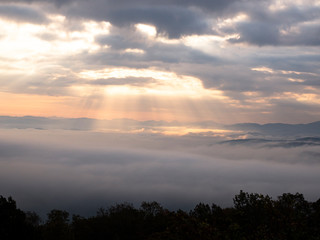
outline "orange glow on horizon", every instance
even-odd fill
[[[176,121],[193,121],[198,120],[199,116],[195,115],[191,116],[193,110],[189,108],[183,99],[179,101],[176,99],[161,101],[157,98],[146,100],[151,102],[144,106],[143,104],[144,100],[131,96],[117,98],[115,97],[102,99],[98,99],[100,106],[90,100],[90,96],[84,97],[56,96],[37,95],[25,94],[19,94],[0,92],[0,101],[5,103],[0,108],[0,115],[17,116],[30,116],[52,117],[75,118],[115,119],[125,118],[141,121],[151,120]],[[172,102],[176,102],[174,106],[172,106]]]

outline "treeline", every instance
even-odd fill
[[[198,239],[223,240],[244,240],[257,239],[262,240],[303,239],[313,240],[320,239],[320,199],[315,202],[309,202],[305,200],[303,195],[298,193],[294,194],[286,193],[274,200],[267,195],[248,193],[242,191],[233,198],[234,206],[230,208],[222,208],[214,204],[210,205],[199,202],[189,213],[181,210],[173,211],[163,208],[158,202],[142,202],[140,208],[136,208],[131,204],[127,203],[119,204],[106,208],[98,209],[96,216],[87,218],[76,215],[70,216],[68,212],[61,210],[53,210],[49,212],[46,222],[41,222],[40,218],[35,212],[24,212],[16,207],[16,203],[11,197],[7,198],[0,196],[0,239],[5,240],[9,239],[78,240],[114,239],[147,240],[169,239],[194,240]]]

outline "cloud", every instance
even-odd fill
[[[130,48],[135,49],[143,49],[147,47],[148,45],[153,44],[151,40],[145,35],[138,31],[137,32],[137,28],[133,26],[129,27],[120,28],[113,26],[112,26],[110,30],[110,33],[106,34],[96,35],[95,40],[99,45],[103,46],[107,45],[114,49],[118,50],[122,50]]]
[[[248,15],[247,19],[242,21],[237,22],[232,25],[225,28],[225,31],[230,31],[239,35],[237,38],[231,38],[229,41],[233,43],[246,43],[260,46],[271,45],[280,45],[287,46],[306,45],[315,46],[319,45],[319,40],[317,32],[319,31],[320,21],[320,9],[318,6],[314,6],[289,4],[285,4],[284,9],[280,8],[271,9],[271,1],[268,3],[264,2],[250,5],[247,5],[247,8],[243,7],[243,11]],[[224,31],[223,28],[220,30]]]
[[[3,18],[15,21],[22,22],[26,22],[36,24],[44,24],[48,23],[48,20],[45,15],[41,13],[41,12],[30,7],[23,6],[5,5],[0,5],[0,18]]]
[[[305,24],[305,26],[301,26],[299,30],[299,32],[294,32],[285,36],[284,38],[285,38],[283,42],[288,45],[300,45],[315,46],[319,46],[320,44],[320,40],[319,36],[320,32],[320,22],[316,24]]]
[[[158,33],[167,35],[170,38],[178,38],[183,35],[199,34],[212,32],[209,24],[202,13],[203,9],[218,12],[229,6],[233,1],[197,1],[197,3],[190,1],[144,1],[123,1],[119,3],[116,1],[107,1],[97,0],[93,2],[79,1],[78,5],[70,5],[70,8],[66,7],[65,9],[67,16],[80,17],[84,17],[90,19],[109,21],[114,25],[119,26],[129,26],[138,23],[143,23],[155,25],[158,31]]]
[[[183,8],[164,6],[166,7],[159,7],[155,8],[151,7],[146,7],[134,8],[136,7],[121,9],[116,9],[108,13],[104,13],[106,17],[101,19],[109,21],[113,24],[117,26],[130,26],[131,24],[140,23],[155,25],[157,29],[158,34],[163,34],[168,35],[169,38],[178,38],[183,35],[200,34],[209,32],[210,28],[201,15],[193,11]]]
[[[151,78],[143,78],[129,77],[127,78],[116,78],[100,79],[88,81],[87,84],[94,85],[100,85],[104,86],[109,85],[122,85],[139,86],[143,86],[147,84],[148,83],[153,83],[157,82],[153,79]]]
[[[54,1],[48,1],[45,9],[65,15],[69,19],[75,18],[81,20],[85,19],[99,21],[109,21],[113,26],[124,27],[129,27],[139,23],[150,24],[155,26],[158,34],[167,36],[172,39],[176,39],[188,35],[216,34],[218,31],[222,35],[230,33],[239,34],[240,38],[230,38],[230,42],[235,43],[245,42],[251,44],[262,46],[267,45],[318,45],[319,41],[317,32],[319,28],[319,7],[314,3],[310,2],[303,4],[292,2],[285,2],[282,7],[276,1],[245,1],[241,0],[225,1],[218,0],[212,1],[205,0],[201,1],[183,1],[179,0],[171,1],[147,1],[143,0],[127,1],[118,2],[113,0],[105,1],[101,0],[87,1],[82,0],[78,1],[71,0],[67,1],[59,0]],[[248,21],[246,20],[233,22],[229,20],[240,14],[244,14],[248,17]],[[27,0],[25,1],[13,1],[16,3],[29,3],[38,4],[44,1],[37,1]],[[221,20],[225,23],[229,21],[228,26],[221,26],[215,24]],[[54,7],[48,8],[49,3],[53,3]]]
[[[284,112],[296,108],[290,115],[304,122],[318,121],[319,115],[311,112],[319,109],[319,87],[318,48],[319,8],[313,0],[303,3],[286,1],[281,4],[276,1],[188,1],[104,1],[100,0],[88,1],[29,1],[6,1],[0,8],[9,8],[2,13],[10,18],[10,22],[3,21],[2,53],[4,57],[0,59],[0,79],[3,91],[15,93],[78,97],[89,96],[96,99],[101,99],[107,87],[114,84],[121,85],[131,84],[135,86],[150,85],[150,81],[146,79],[125,78],[108,80],[96,77],[96,81],[79,78],[80,73],[87,70],[98,71],[108,68],[118,67],[135,70],[142,69],[155,69],[172,73],[178,75],[194,77],[201,81],[202,89],[212,91],[212,98],[207,97],[201,101],[188,105],[201,111],[211,105],[225,110],[223,121],[230,121],[232,112],[245,121],[249,118],[258,116],[260,122],[279,121],[290,121],[295,118],[285,118]],[[14,25],[11,21],[41,23],[40,13],[46,26],[33,26],[31,31],[27,24]],[[141,31],[138,24],[148,24],[150,33]],[[214,97],[215,91],[219,91],[219,96],[225,96],[224,101],[217,101]],[[20,10],[25,14],[18,14]],[[289,104],[287,109],[285,103]]]
[[[76,0],[2,0],[2,2],[7,3],[20,3],[24,4],[37,3],[42,3],[46,2],[52,4],[52,3],[57,7],[62,7],[60,6],[65,5],[75,1]]]
[[[239,39],[232,39],[229,41],[234,42],[246,42],[259,45],[277,45],[279,40],[278,41],[279,35],[279,30],[275,27],[264,22],[248,22],[246,23],[242,23],[238,24],[237,29],[240,33],[241,34]]]
[[[229,146],[218,144],[213,138],[208,142],[208,137],[194,136],[172,137],[150,134],[111,134],[103,133],[35,130],[3,130],[0,142],[1,153],[0,170],[0,186],[2,190],[1,195],[11,195],[17,200],[19,207],[25,210],[35,210],[43,215],[53,208],[60,208],[84,215],[93,215],[98,207],[110,205],[116,202],[128,201],[138,205],[141,201],[157,200],[165,206],[174,209],[181,207],[187,210],[194,207],[197,202],[214,202],[223,206],[230,206],[232,197],[241,189],[251,192],[257,192],[276,196],[284,192],[302,192],[308,200],[316,200],[319,178],[319,161],[314,161],[320,150],[316,147],[308,146],[288,149],[282,148],[277,148],[273,150],[251,146]]]
[[[209,10],[217,13],[226,8],[235,1],[199,1],[195,3],[192,1],[161,1],[161,4],[157,1],[122,1],[121,3],[111,0],[110,1],[96,0],[88,2],[83,0],[77,1],[70,0],[70,1],[57,0],[55,1],[45,1],[54,4],[57,8],[51,8],[51,11],[59,12],[65,14],[67,17],[103,21],[109,21],[112,25],[121,26],[130,26],[137,23],[143,23],[155,25],[159,34],[167,35],[170,38],[178,38],[184,35],[208,33],[212,32],[210,24],[202,14],[203,10]],[[27,1],[14,1],[18,3],[37,3],[42,1],[25,0]]]
[[[182,63],[187,62],[196,64],[199,63],[212,63],[220,61],[217,56],[212,56],[200,50],[191,48],[178,41],[170,43],[163,42],[154,36],[150,37],[140,32],[134,27],[124,27],[122,28],[112,27],[109,34],[96,36],[95,41],[102,46],[109,46],[110,48],[103,49],[95,53],[86,55],[84,56],[85,60],[89,58],[92,63],[101,62],[107,62],[111,65],[118,66],[122,64],[129,66],[135,66],[140,69],[139,65],[145,66],[151,63],[158,65],[164,68],[163,64],[172,63]],[[127,49],[137,49],[141,51],[141,54],[130,54],[123,51]]]

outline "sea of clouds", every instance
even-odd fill
[[[275,198],[285,192],[303,193],[307,200],[314,201],[319,198],[320,166],[320,148],[316,145],[304,145],[293,147],[271,146],[263,143],[223,142],[220,138],[201,135],[167,136],[162,134],[143,133],[111,133],[86,131],[19,129],[1,129],[0,138],[0,194],[7,197],[12,196],[23,210],[37,211],[42,217],[54,207],[85,216],[94,215],[99,207],[107,207],[116,203],[129,202],[137,206],[143,201],[158,201],[166,208],[190,210],[199,202],[214,203],[224,207],[232,206],[232,199],[240,190],[268,194]]]

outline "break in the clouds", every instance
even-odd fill
[[[73,0],[63,1],[17,0],[13,1],[2,1],[0,5],[0,54],[0,101],[8,103],[0,109],[3,115],[25,115],[98,118],[102,119],[127,118],[139,120],[192,121],[207,120],[224,123],[249,122],[276,122],[305,123],[319,120],[320,115],[319,62],[320,1],[280,1],[276,0],[250,1],[237,0],[231,1],[153,1]]]

